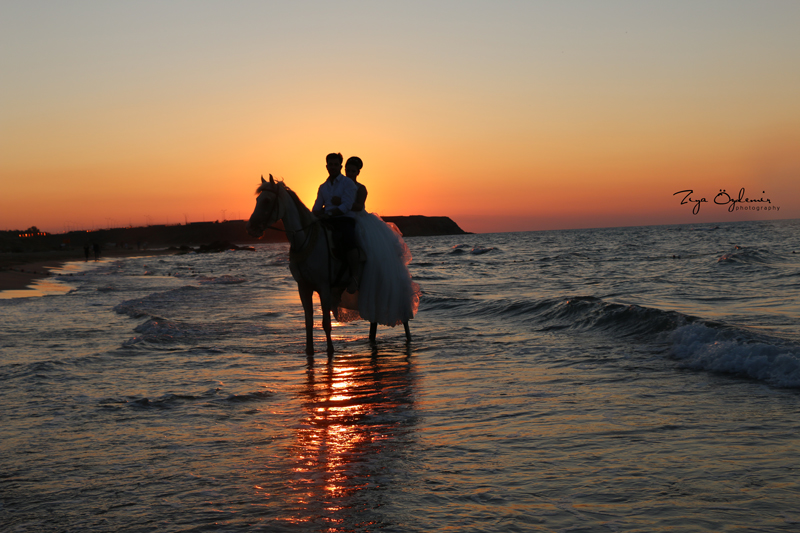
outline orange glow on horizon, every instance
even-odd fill
[[[366,164],[360,180],[369,190],[367,209],[381,215],[412,215],[449,216],[469,231],[490,231],[507,219],[530,220],[529,230],[546,229],[548,218],[562,222],[557,227],[598,227],[615,218],[629,221],[628,225],[655,223],[693,223],[697,217],[687,216],[671,195],[679,190],[694,189],[699,194],[712,195],[721,188],[764,192],[781,205],[780,218],[800,218],[800,191],[795,178],[800,171],[800,158],[786,152],[777,155],[764,152],[702,160],[701,156],[671,161],[666,157],[638,163],[595,165],[592,157],[583,162],[538,164],[526,170],[522,164],[481,162],[470,169],[447,165],[447,160],[407,170],[385,154],[362,155]],[[206,171],[186,172],[183,178],[142,177],[149,173],[135,168],[116,173],[114,180],[102,180],[102,169],[95,174],[62,172],[60,182],[44,191],[13,185],[6,190],[16,201],[4,205],[0,223],[9,231],[34,225],[53,234],[73,230],[221,220],[248,219],[255,203],[254,190],[262,173],[267,176],[271,170],[232,171],[217,180]],[[317,162],[271,172],[297,192],[308,208],[312,205],[319,185],[325,178],[324,167]],[[92,186],[76,192],[69,185],[81,179]],[[742,219],[718,214],[717,221]],[[19,183],[37,182],[34,174]],[[586,221],[574,226],[568,221],[581,219]],[[510,225],[506,230],[524,229]]]
[[[361,179],[369,189],[368,209],[379,214],[449,216],[470,232],[696,222],[670,195],[688,187],[708,194],[721,188],[765,191],[780,201],[781,211],[761,218],[800,218],[800,78],[795,67],[800,48],[795,25],[800,7],[790,2],[763,9],[738,3],[721,19],[687,5],[654,5],[634,10],[586,5],[580,9],[520,3],[465,11],[459,24],[438,10],[423,21],[411,11],[318,8],[326,23],[344,27],[359,19],[361,32],[343,32],[334,40],[321,37],[312,12],[295,7],[243,6],[233,10],[216,7],[187,19],[175,5],[160,8],[174,17],[152,17],[123,3],[98,11],[82,6],[53,6],[47,32],[40,32],[43,14],[23,3],[7,10],[5,64],[0,133],[0,230],[20,230],[34,225],[48,232],[247,218],[254,207],[253,191],[261,175],[283,179],[310,207],[325,173],[324,156],[333,150],[365,159]],[[759,215],[743,214],[715,220],[746,220]],[[407,40],[407,27],[418,30],[417,39]],[[72,25],[52,23],[65,17]]]

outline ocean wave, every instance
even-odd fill
[[[114,306],[113,310],[119,314],[125,314],[133,318],[139,318],[149,316],[156,316],[172,304],[180,300],[184,297],[185,293],[200,290],[197,286],[188,285],[174,289],[152,293],[144,297],[124,301]]]
[[[638,346],[652,346],[651,353],[659,353],[679,361],[683,367],[699,370],[724,373],[762,381],[777,387],[800,388],[800,345],[791,340],[738,326],[673,311],[637,305],[608,302],[593,296],[582,296],[541,300],[520,299],[483,301],[440,296],[425,296],[426,310],[457,311],[460,315],[522,322],[541,332],[594,334],[611,337]]]
[[[131,346],[142,342],[155,343],[166,343],[178,341],[184,342],[193,340],[210,335],[217,335],[221,326],[217,325],[199,324],[189,324],[158,317],[152,317],[135,328],[134,331],[140,334],[124,342],[122,346]]]
[[[474,304],[475,300],[468,298],[463,298],[429,294],[423,290],[423,295],[420,301],[421,306],[427,311],[451,310]]]
[[[261,401],[275,397],[275,392],[267,390],[258,390],[247,393],[235,393],[222,397],[218,396],[222,388],[217,387],[201,394],[192,394],[170,393],[151,399],[147,397],[106,398],[98,402],[101,407],[108,409],[118,408],[124,406],[131,407],[135,409],[171,409],[187,403],[198,401],[208,401],[228,403],[237,403]]]
[[[623,304],[606,302],[601,299],[589,296],[587,297],[576,297],[554,302],[548,309],[541,314],[544,323],[551,326],[569,324],[571,329],[594,331],[599,331],[619,337],[634,337],[649,336],[671,331],[685,324],[699,319],[674,311],[668,311],[632,304]]]
[[[467,244],[458,244],[460,245],[453,246],[448,254],[455,255],[468,253],[472,255],[480,255],[491,252],[497,250],[495,247],[490,247],[474,246]]]
[[[716,262],[723,263],[759,264],[769,263],[773,258],[771,254],[768,250],[761,250],[753,248],[747,248],[736,245],[735,249],[722,255]]]
[[[543,262],[572,262],[576,260],[584,259],[586,257],[585,254],[578,252],[570,252],[551,256],[543,256],[537,260]],[[616,260],[616,258],[608,258],[607,261],[612,261]]]
[[[413,276],[414,281],[434,281],[447,280],[451,279],[451,276],[444,275],[428,274],[423,274],[415,273]]]
[[[683,366],[697,370],[725,373],[766,382],[772,386],[800,388],[800,346],[789,340],[740,327],[677,312],[636,305],[610,303],[594,297],[578,297],[565,300],[550,300],[527,308],[543,331],[565,330],[598,333],[620,339],[625,339],[638,345],[656,345],[656,351],[680,361]],[[510,315],[517,314],[524,306],[509,304],[505,312]]]
[[[473,249],[469,252],[473,255],[480,255],[494,251],[497,248],[493,247],[483,247],[477,246],[472,248]]]
[[[227,275],[221,275],[223,276],[215,277],[200,276],[196,279],[201,285],[212,284],[218,284],[222,285],[229,284],[238,284],[246,282],[246,280],[242,278],[238,278],[233,276]]]
[[[183,394],[169,393],[153,399],[147,397],[135,398],[137,397],[119,398],[110,397],[101,400],[97,403],[104,408],[112,408],[125,405],[136,408],[142,408],[169,409],[181,404],[198,400],[207,399],[213,396],[220,389],[216,389],[204,394]]]
[[[580,296],[539,300],[523,299],[485,300],[475,300],[425,295],[426,309],[444,310],[457,308],[461,315],[487,318],[514,319],[522,321],[542,331],[552,331],[565,329],[612,334],[619,337],[632,337],[657,334],[671,331],[680,326],[699,319],[678,312],[661,310],[637,305],[608,302],[594,296]]]
[[[696,227],[688,228],[687,231],[712,231],[719,230],[720,226],[716,225],[718,226],[712,226]],[[676,228],[676,230],[680,231],[684,228]]]
[[[193,395],[172,394],[168,394],[153,400],[146,397],[125,402],[134,407],[145,408],[168,409],[185,402],[197,400],[199,398]]]
[[[272,398],[275,394],[274,392],[264,390],[256,391],[244,394],[233,394],[226,397],[225,401],[238,403],[243,402],[259,401],[265,399]]]
[[[66,365],[65,361],[55,360],[44,360],[42,361],[36,361],[28,363],[13,363],[0,365],[0,380],[6,382],[13,379],[17,379],[29,377],[46,378],[55,373],[59,373],[63,372]]]
[[[766,382],[774,386],[790,388],[800,388],[800,347],[782,339],[767,336],[732,327],[710,327],[707,323],[687,324],[677,329],[669,335],[672,342],[671,354],[689,368],[730,374]]]

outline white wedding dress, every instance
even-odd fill
[[[366,256],[358,290],[355,294],[343,293],[339,307],[333,312],[339,322],[346,322],[360,318],[372,322],[392,327],[406,322],[414,317],[417,311],[421,292],[418,284],[413,282],[407,267],[412,258],[409,250],[402,238],[402,234],[395,224],[385,222],[378,216],[363,210],[352,213],[356,223],[356,235],[360,246]]]

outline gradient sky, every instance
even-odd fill
[[[284,179],[310,206],[325,175],[324,155],[332,150],[363,157],[362,180],[370,190],[367,209],[384,215],[445,215],[474,232],[800,218],[800,3],[796,1],[531,1],[280,2],[136,1],[0,1],[0,229],[24,229],[33,225],[48,231],[248,218],[254,206],[253,192],[262,174]],[[772,211],[729,211],[712,201],[721,188],[736,197],[743,186],[746,197],[770,199]],[[687,189],[708,200],[696,215],[672,193]]]

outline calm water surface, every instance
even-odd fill
[[[369,344],[367,323],[334,324],[336,356],[305,357],[302,309],[289,271],[287,245],[263,245],[253,252],[135,258],[67,269],[58,278],[62,286],[41,297],[0,299],[0,424],[0,531],[8,531],[568,531],[796,531],[800,529],[798,466],[800,423],[800,221],[409,238],[412,273],[424,292],[408,345],[401,329],[379,328],[377,345]],[[316,347],[324,348],[324,336],[318,326]]]

